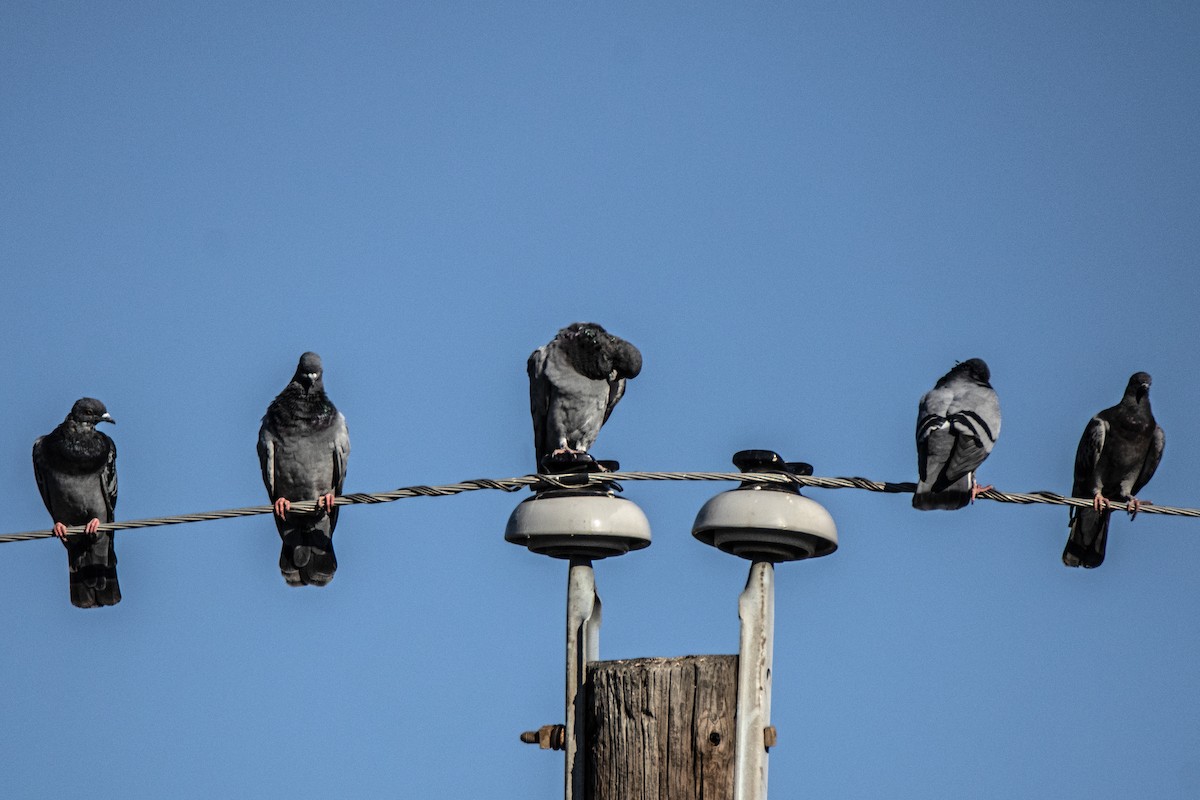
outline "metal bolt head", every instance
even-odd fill
[[[565,726],[561,724],[543,725],[536,731],[527,731],[520,734],[520,740],[525,743],[532,744],[537,743],[542,750],[552,749],[557,750],[565,750],[566,735]]]

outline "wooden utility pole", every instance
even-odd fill
[[[565,722],[522,733],[522,741],[565,752],[564,800],[767,800],[768,749],[775,745],[776,733],[770,722],[774,618],[774,564],[828,555],[837,549],[836,526],[826,510],[791,486],[753,480],[756,471],[811,476],[811,465],[784,461],[775,451],[747,450],[735,454],[734,463],[748,478],[740,487],[711,498],[698,514],[691,533],[700,541],[751,562],[749,577],[738,603],[740,626],[739,655],[598,661],[601,602],[596,591],[592,561],[649,546],[650,535],[648,519],[631,501],[616,496],[617,487],[601,483],[589,491],[556,483],[521,502],[507,521],[505,539],[535,552],[570,561],[567,604]],[[589,462],[591,472],[603,469],[601,462]]]
[[[580,743],[589,750],[586,800],[731,800],[734,796],[735,726],[738,656],[732,654],[592,662],[587,668],[590,723],[586,743]]]

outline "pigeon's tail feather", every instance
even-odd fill
[[[300,576],[299,570],[295,565],[297,551],[301,550],[301,546],[290,545],[285,541],[282,546],[279,562],[280,571],[286,583],[291,586],[302,586],[305,584]],[[304,553],[299,554],[303,559]]]
[[[75,607],[86,608],[116,605],[122,598],[117,578],[115,550],[112,533],[106,532],[93,537],[82,534],[72,537],[75,541],[68,540],[69,576],[71,602]]]
[[[945,488],[941,488],[926,481],[921,481],[918,485],[912,500],[912,507],[919,510],[956,510],[967,506],[971,501],[972,476],[968,474]]]
[[[286,533],[283,538],[279,566],[285,581],[292,586],[325,586],[331,581],[337,568],[337,564],[331,537],[320,529],[304,528]]]
[[[306,531],[305,541],[308,551],[308,562],[300,571],[301,576],[307,585],[324,586],[331,581],[337,568],[337,564],[331,536],[318,528]]]
[[[1111,514],[1110,510],[1098,511],[1088,508],[1074,508],[1070,522],[1071,532],[1062,557],[1063,563],[1069,567],[1096,568],[1104,562],[1108,527]]]
[[[303,586],[304,582],[301,575],[301,570],[310,560],[309,548],[304,545],[303,531],[296,529],[284,529],[281,524],[281,553],[279,561],[279,566],[283,577],[289,586]],[[281,523],[277,518],[277,524]]]
[[[935,492],[914,493],[912,504],[913,508],[920,510],[955,510],[963,508],[970,504],[971,496],[969,491],[948,490],[943,492]]]
[[[90,608],[113,605],[121,600],[120,590],[114,573],[110,576],[98,576],[91,578],[83,578],[73,574],[70,580],[70,598],[73,605],[80,608]]]

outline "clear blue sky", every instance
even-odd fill
[[[527,474],[533,462],[524,359],[569,321],[595,320],[641,347],[646,363],[594,449],[630,469],[725,470],[734,450],[766,446],[815,465],[817,474],[913,480],[916,401],[958,358],[985,357],[1004,408],[1004,433],[980,477],[1004,490],[1069,490],[1075,444],[1090,415],[1116,402],[1131,372],[1148,370],[1167,454],[1144,499],[1197,507],[1197,296],[1200,291],[1200,10],[1192,3],[661,4],[453,3],[76,3],[0,2],[0,315],[7,337],[0,458],[6,532],[48,527],[30,469],[30,446],[86,394],[104,399],[116,420],[122,520],[265,503],[254,447],[260,416],[308,348],[325,357],[327,389],[350,423],[349,492]],[[1,545],[0,794],[32,798],[372,797],[551,798],[561,792],[561,758],[518,743],[519,731],[561,719],[564,565],[503,542],[504,522],[520,496],[482,493],[346,509],[337,532],[340,572],[328,589],[289,590],[277,572],[278,538],[267,517],[125,533],[118,538],[123,603],[94,613],[69,605],[64,549],[54,541]],[[904,496],[810,490],[835,515],[843,546],[833,557],[779,568],[771,788],[773,798],[1193,798],[1200,794],[1200,523],[1161,517],[1114,520],[1107,563],[1089,573],[1061,566],[1067,511],[981,502],[959,513],[915,513]],[[651,549],[598,564],[605,658],[734,652],[744,564],[692,540],[693,515],[724,484],[626,484],[654,527]]]

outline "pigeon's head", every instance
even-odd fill
[[[642,367],[642,357],[640,351],[633,345],[627,341],[613,336],[613,367],[618,377],[629,379],[637,377]]]
[[[958,363],[942,380],[948,379],[954,376],[965,376],[978,383],[990,386],[990,369],[984,360],[979,358],[972,358]]]
[[[322,384],[323,369],[320,355],[310,351],[303,354],[300,358],[293,380],[307,391],[315,387],[320,388]]]
[[[1125,395],[1139,401],[1147,397],[1152,381],[1151,376],[1145,372],[1137,372],[1131,376],[1128,383],[1125,391]]]
[[[68,420],[84,426],[93,427],[100,422],[107,422],[115,424],[115,420],[110,416],[103,402],[93,398],[80,398],[75,402],[68,416]]]
[[[598,323],[575,323],[561,330],[558,335],[563,342],[567,353],[573,365],[579,372],[592,379],[605,380],[613,378],[633,378],[639,374],[642,366],[642,355],[632,344],[609,333]]]

